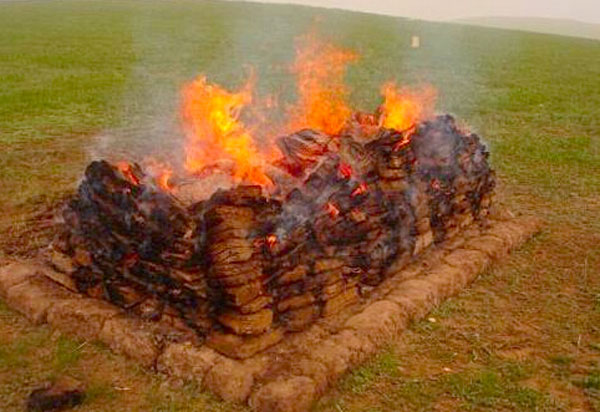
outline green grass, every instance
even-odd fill
[[[377,378],[385,377],[392,378],[398,375],[398,370],[399,362],[396,355],[390,348],[386,351],[384,351],[368,362],[350,373],[341,384],[342,388],[356,394],[365,393]]]
[[[581,382],[581,386],[585,388],[590,389],[600,390],[600,371],[596,370],[591,373]]]
[[[200,73],[231,88],[242,83],[247,75],[244,64],[254,65],[259,76],[259,93],[278,93],[285,103],[294,100],[293,79],[286,67],[293,57],[293,39],[316,25],[324,36],[361,54],[362,58],[347,74],[353,107],[372,111],[379,102],[378,90],[383,81],[395,79],[404,84],[431,82],[439,91],[438,110],[451,112],[482,135],[491,147],[491,160],[500,177],[499,200],[517,213],[537,214],[547,222],[544,232],[504,263],[486,272],[474,287],[443,305],[431,315],[437,322],[417,322],[394,346],[348,376],[315,407],[321,411],[512,410],[599,410],[597,377],[588,364],[598,356],[600,313],[598,301],[600,250],[600,41],[505,31],[303,7],[208,1],[56,1],[0,2],[0,259],[35,252],[52,234],[39,228],[40,215],[74,189],[91,154],[109,155],[159,153],[180,157],[177,105],[181,84]],[[217,401],[197,388],[174,386],[101,347],[54,336],[48,328],[31,326],[0,303],[0,397],[6,404],[5,410],[20,410],[25,394],[43,380],[64,372],[85,380],[92,394],[80,410],[228,410],[241,409]],[[410,35],[421,35],[422,48],[409,49]],[[112,135],[108,149],[97,143],[99,135]]]

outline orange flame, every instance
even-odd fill
[[[332,202],[328,202],[325,206],[326,211],[329,213],[332,218],[336,218],[340,213],[340,211]]]
[[[239,92],[230,92],[214,84],[210,84],[204,76],[200,76],[194,81],[186,86],[183,91],[183,117],[186,128],[187,136],[185,168],[192,173],[198,174],[217,161],[227,160],[232,163],[231,177],[237,182],[245,181],[264,186],[271,186],[272,182],[264,172],[265,160],[257,148],[250,131],[239,118],[241,110],[252,102],[252,97],[254,85],[253,75]]]
[[[432,115],[437,93],[433,87],[428,86],[419,91],[412,90],[405,88],[399,89],[394,82],[389,82],[383,86],[381,92],[384,97],[384,102],[381,108],[382,114],[381,119],[383,127],[400,131],[404,131],[412,127],[417,123]],[[410,139],[410,133],[406,138]]]
[[[132,165],[128,162],[124,161],[116,162],[116,166],[126,179],[128,180],[135,185],[139,185],[141,181],[137,178],[133,172]]]
[[[169,181],[173,174],[172,170],[163,170],[160,175],[156,177],[157,183],[163,190],[170,191],[173,189]]]
[[[277,242],[277,237],[275,234],[271,234],[266,237],[266,243],[268,246],[268,247],[272,249],[276,244]]]
[[[401,139],[397,141],[393,147],[393,151],[397,151],[401,149],[410,143],[412,135],[413,135],[416,129],[416,124],[411,127],[407,129],[404,130],[401,136]]]
[[[341,176],[345,179],[350,179],[352,175],[353,171],[351,165],[343,162],[339,164],[338,170]]]
[[[352,191],[351,196],[351,197],[355,197],[365,193],[367,192],[368,188],[367,184],[364,182],[362,182]]]
[[[153,158],[148,158],[144,160],[145,168],[153,178],[156,184],[162,189],[169,192],[174,189],[170,181],[173,175],[173,171],[170,166],[157,160]]]
[[[290,111],[290,130],[294,131],[304,128],[313,128],[332,135],[338,134],[352,115],[352,111],[345,102],[349,91],[343,82],[347,64],[357,60],[358,56],[353,52],[341,49],[318,38],[317,34],[312,32],[297,39],[296,57],[291,71],[296,75],[297,84],[298,102]]]

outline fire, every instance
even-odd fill
[[[157,186],[166,191],[172,191],[174,188],[170,181],[173,176],[173,172],[172,168],[168,165],[157,160],[153,158],[145,159],[145,168],[153,178]]]
[[[136,185],[140,185],[140,180],[136,177],[133,171],[132,165],[128,162],[124,161],[116,162],[116,166],[126,179],[130,181],[132,183]]]
[[[363,194],[367,192],[368,191],[368,187],[366,183],[364,182],[362,182],[352,191],[351,196],[351,197],[355,197]]]
[[[265,159],[258,150],[250,130],[239,118],[243,108],[252,102],[253,89],[255,81],[253,75],[240,91],[230,92],[217,85],[209,83],[203,75],[184,87],[183,117],[186,128],[187,138],[185,167],[188,172],[195,174],[200,174],[208,167],[214,165],[216,161],[230,161],[232,178],[237,182],[248,182],[265,186],[271,186],[272,182],[265,172]]]
[[[416,123],[432,115],[436,97],[436,92],[434,88],[430,86],[426,87],[419,91],[412,90],[405,88],[398,88],[394,82],[389,82],[384,85],[381,90],[384,100],[381,109],[382,113],[381,120],[383,127],[400,131],[406,131],[408,134],[406,139],[410,139],[411,131],[414,127]]]
[[[158,184],[163,190],[170,191],[174,188],[171,186],[169,181],[173,174],[172,170],[165,170],[161,172],[161,173],[156,179]]]
[[[266,243],[268,246],[268,247],[272,249],[276,244],[277,242],[277,237],[275,234],[271,234],[266,237]]]
[[[414,134],[417,125],[413,125],[413,126],[405,130],[404,131],[401,136],[402,136],[400,140],[393,146],[393,151],[397,151],[401,149],[410,143],[412,135]]]
[[[338,134],[353,114],[346,102],[348,91],[344,83],[344,77],[347,65],[357,60],[358,56],[353,52],[341,49],[318,38],[317,34],[313,32],[299,38],[297,42],[295,62],[291,68],[296,77],[297,83],[298,102],[290,111],[290,130],[294,131],[306,128],[316,129],[332,135]]]
[[[336,218],[340,214],[340,210],[331,202],[328,202],[325,206],[326,211],[329,213],[332,218]]]
[[[350,179],[352,175],[353,171],[351,165],[343,162],[339,164],[338,170],[341,176],[345,179]]]
[[[275,96],[267,96],[262,99],[254,94],[256,79],[252,74],[240,89],[232,91],[209,82],[205,76],[200,76],[183,88],[182,116],[186,135],[184,170],[199,177],[218,170],[229,174],[234,184],[245,183],[256,184],[271,189],[275,186],[266,171],[270,165],[277,165],[281,154],[274,143],[275,138],[283,133],[293,133],[305,128],[315,129],[334,137],[345,131],[353,122],[368,128],[386,127],[402,132],[402,138],[394,145],[394,150],[398,150],[408,144],[417,123],[432,114],[436,94],[433,88],[428,87],[418,91],[398,87],[392,82],[385,84],[381,90],[385,100],[376,114],[354,114],[346,102],[349,92],[344,82],[347,66],[358,59],[357,54],[324,41],[313,31],[297,39],[295,60],[291,69],[295,76],[298,99],[295,105],[287,110],[287,119],[275,125],[270,120],[269,110],[277,106]],[[153,173],[158,186],[171,191],[172,168],[165,168],[159,173]],[[349,164],[339,164],[340,178],[350,180],[354,172]],[[251,118],[251,127],[240,118],[243,110],[245,118]]]

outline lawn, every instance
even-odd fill
[[[404,84],[431,83],[439,90],[438,110],[451,112],[481,134],[491,147],[493,164],[501,180],[500,200],[516,213],[535,214],[546,220],[544,232],[507,260],[485,273],[471,288],[438,308],[429,321],[414,324],[395,344],[344,379],[315,406],[317,411],[600,410],[600,41],[418,21],[356,13],[298,7],[207,1],[57,1],[0,2],[0,261],[29,254],[49,240],[44,220],[46,212],[73,190],[90,156],[170,151],[177,138],[177,100],[181,84],[202,72],[217,82],[233,87],[242,83],[247,74],[246,63],[257,68],[260,93],[280,93],[284,98],[293,99],[292,78],[285,65],[293,58],[293,39],[315,25],[323,35],[362,54],[347,76],[354,107],[372,110],[378,103],[379,84],[393,78]],[[63,372],[84,379],[90,387],[90,395],[79,411],[139,410],[143,411],[244,410],[221,402],[197,388],[151,374],[98,345],[73,341],[43,327],[34,327],[0,303],[0,403],[6,411],[21,410],[26,394],[41,381]],[[421,36],[422,48],[409,49],[412,34]]]

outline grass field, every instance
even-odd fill
[[[452,112],[482,134],[491,147],[492,161],[501,179],[500,199],[517,213],[537,214],[547,222],[544,232],[508,260],[485,273],[473,287],[441,306],[432,316],[437,321],[416,323],[399,341],[347,377],[318,403],[317,411],[424,411],[487,410],[600,411],[600,45],[598,41],[417,21],[355,13],[298,7],[195,1],[59,1],[0,2],[0,261],[28,254],[47,241],[47,232],[39,226],[40,215],[75,187],[98,135],[109,131],[116,136],[115,148],[161,147],[176,118],[175,110],[180,84],[202,71],[215,81],[234,87],[245,77],[244,63],[257,67],[262,92],[282,91],[288,96],[292,80],[284,65],[293,58],[293,39],[318,21],[321,33],[359,52],[363,59],[348,72],[354,106],[371,110],[378,102],[378,87],[392,77],[403,83],[428,82],[439,88],[439,110]],[[79,411],[141,411],[244,410],[218,401],[194,387],[164,380],[95,344],[72,341],[43,327],[34,327],[0,303],[0,404],[3,411],[20,411],[27,393],[43,380],[64,372],[87,381],[91,394]],[[408,48],[411,34],[420,34],[423,47],[415,50]]]
[[[523,17],[474,17],[470,18],[458,19],[454,22],[466,24],[471,24],[479,26],[532,32],[553,34],[593,39],[600,40],[600,24],[589,23],[570,19]]]

